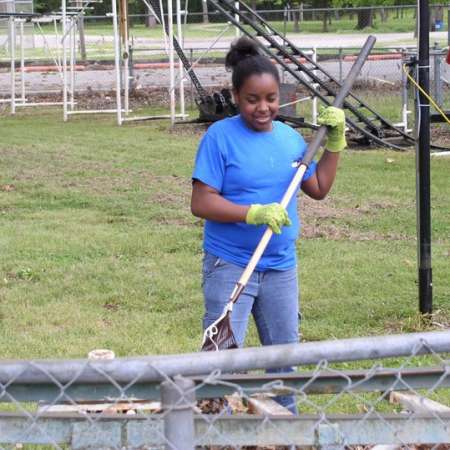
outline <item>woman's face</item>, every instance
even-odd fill
[[[249,127],[257,131],[272,131],[272,121],[278,113],[279,107],[279,86],[272,74],[266,73],[262,74],[255,74],[247,78],[241,87],[239,91],[234,91],[235,100],[239,108],[241,116]]]

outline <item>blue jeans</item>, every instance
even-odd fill
[[[262,345],[270,345],[292,343],[297,343],[299,339],[298,329],[299,325],[299,296],[297,268],[284,271],[269,270],[264,272],[254,271],[245,289],[234,306],[231,316],[231,324],[233,332],[239,347],[243,346],[247,330],[249,315],[253,315],[259,336]],[[204,330],[213,323],[221,314],[236,283],[242,274],[243,268],[227,262],[209,253],[205,253],[203,263],[203,290],[205,306],[205,312],[203,320]],[[296,414],[296,407],[295,396],[288,395],[275,397],[276,401]],[[282,373],[294,371],[293,367],[271,368],[267,373]]]

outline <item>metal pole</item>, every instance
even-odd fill
[[[405,133],[408,133],[410,131],[408,127],[408,116],[410,112],[408,109],[408,80],[406,74],[404,70],[401,71],[402,95],[402,125]],[[402,49],[402,64],[406,59],[406,49]]]
[[[431,253],[431,228],[430,195],[430,105],[427,97],[420,90],[416,97],[418,101],[416,112],[418,116],[416,120],[418,135],[418,140],[416,146],[416,182],[417,216],[418,264],[419,292],[419,309],[422,314],[432,314],[432,276]],[[418,82],[425,93],[429,93],[429,15],[429,7],[428,0],[419,0],[419,7],[418,64]]]
[[[339,49],[339,82],[342,83],[343,79],[343,50],[341,46]]]
[[[162,380],[180,374],[185,376],[206,375],[218,370],[224,373],[230,373],[256,369],[316,364],[321,361],[342,362],[428,354],[450,353],[450,330],[421,333],[363,337],[348,339],[278,345],[230,350],[130,358],[118,358],[108,361],[90,361],[88,365],[85,360],[34,360],[32,364],[28,361],[8,361],[0,362],[0,382],[4,385],[14,380],[14,384],[27,383],[47,383],[50,375],[61,383],[73,382],[74,373],[78,374],[75,383],[108,383],[107,374],[118,383],[129,383],[137,379],[141,382]]]
[[[180,107],[180,113],[183,117],[185,114],[185,98],[184,89],[185,77],[183,77],[184,72],[184,68],[181,59],[179,59],[179,79],[180,77],[179,85]],[[181,0],[176,0],[176,9],[177,31],[177,38],[182,51],[184,47],[182,29],[181,8]]]
[[[176,375],[173,380],[165,381],[161,384],[161,398],[164,420],[164,434],[166,441],[165,446],[167,450],[195,450],[194,410],[195,402],[195,381]]]
[[[130,49],[128,27],[129,29],[128,20],[128,0],[119,0],[119,10],[120,28],[119,26],[121,40],[122,50],[123,78],[124,94],[124,108],[126,116],[129,112],[129,84],[131,79],[130,76],[130,58],[129,51]]]
[[[122,118],[121,95],[120,58],[120,42],[118,26],[117,15],[117,5],[116,0],[112,0],[111,4],[112,10],[112,15],[114,35],[115,64],[116,84],[116,106],[117,111],[116,113],[118,126],[122,124]]]
[[[169,37],[168,41],[169,57],[169,63],[170,85],[170,109],[171,125],[173,126],[175,122],[175,101],[175,84],[174,61],[174,56],[173,33],[173,9],[172,0],[168,0],[167,4],[168,8],[167,12],[168,16],[168,31]]]
[[[62,0],[62,43],[61,41],[62,47],[62,60],[63,82],[63,119],[65,122],[68,120],[67,101],[67,51],[66,38],[67,40],[66,31],[66,22],[67,18],[66,9],[66,0]]]
[[[69,38],[70,47],[69,45],[70,51],[70,110],[73,111],[74,109],[75,101],[74,97],[75,93],[75,75],[76,53],[76,22],[77,24],[76,18],[72,17],[71,20],[71,27],[69,35],[70,39]]]
[[[318,100],[316,96],[314,96],[312,100],[312,123],[317,126],[318,106]],[[316,47],[313,47],[312,51],[313,51],[312,59],[316,64],[317,62],[317,51]],[[314,86],[317,90],[318,86],[319,85],[315,84],[314,85]],[[317,75],[317,70],[312,71]]]
[[[10,27],[9,40],[10,55],[11,85],[11,104],[10,108],[11,110],[11,114],[15,114],[16,110],[15,98],[16,94],[15,77],[15,52],[16,40],[15,25],[15,21],[14,17],[10,17],[9,22]]]
[[[25,95],[25,65],[24,44],[25,46],[24,37],[24,21],[20,19],[19,25],[20,23],[20,62],[21,84],[21,103],[24,104],[26,100]]]
[[[238,27],[235,27],[235,37],[238,38],[239,38],[240,34],[240,31]],[[240,19],[239,15],[236,12],[235,16],[235,20],[239,23]],[[239,10],[239,3],[237,0],[234,5],[236,9]]]

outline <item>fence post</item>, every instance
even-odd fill
[[[195,384],[192,380],[179,376],[175,376],[172,381],[164,381],[161,385],[161,399],[164,416],[164,434],[166,441],[166,450],[195,450],[195,435],[193,407],[195,403]]]

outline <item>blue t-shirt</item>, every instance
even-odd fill
[[[262,204],[280,202],[297,169],[295,163],[303,158],[307,146],[301,135],[287,125],[277,121],[273,122],[272,131],[264,132],[251,130],[239,115],[216,122],[210,127],[201,140],[197,154],[192,178],[200,181],[215,189],[225,198],[237,204],[248,205],[256,203]],[[226,261],[245,267],[264,233],[266,225],[256,226],[243,223],[223,223],[206,220],[204,231],[204,250]],[[255,270],[264,271],[269,269],[286,270],[296,265],[296,255],[295,242],[299,234],[300,223],[297,211],[297,196],[294,196],[289,204],[287,210],[293,225],[283,227],[280,235],[274,234]],[[314,161],[308,168],[303,178],[304,182],[314,173],[316,165]]]

